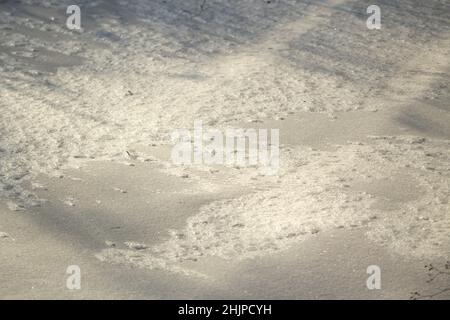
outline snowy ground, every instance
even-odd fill
[[[0,298],[395,298],[408,299],[413,291],[436,298],[450,298],[450,276],[444,272],[428,284],[427,277],[437,271],[423,268],[432,262],[441,272],[450,258],[450,3],[446,0],[377,2],[382,11],[382,30],[366,29],[368,1],[223,0],[201,0],[80,1],[83,31],[69,31],[65,25],[68,1],[0,1],[0,267]],[[177,166],[170,161],[170,133],[177,128],[192,128],[195,119],[215,128],[279,128],[281,168],[277,176],[262,176],[255,167]],[[66,288],[66,269],[70,265],[80,265],[83,276],[82,290],[73,292]],[[367,266],[378,265],[383,272],[382,290],[366,289]]]

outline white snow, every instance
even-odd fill
[[[0,11],[0,98],[0,197],[9,199],[8,207],[15,212],[38,202],[32,191],[25,189],[23,182],[41,173],[59,177],[64,169],[79,166],[90,160],[130,160],[125,155],[131,145],[148,145],[166,141],[171,130],[192,127],[195,119],[219,128],[235,123],[257,122],[263,119],[283,119],[298,111],[332,112],[356,110],[376,110],[391,107],[386,101],[380,102],[379,95],[398,97],[413,96],[425,87],[429,77],[420,83],[397,76],[407,61],[429,48],[445,57],[449,49],[434,41],[439,31],[446,35],[447,29],[439,29],[441,16],[424,21],[415,14],[414,7],[407,7],[408,24],[429,28],[413,37],[394,7],[386,16],[391,18],[390,35],[360,31],[361,19],[343,10],[323,7],[320,15],[309,14],[307,19],[302,19],[314,4],[291,0],[274,1],[272,5],[260,0],[237,1],[210,0],[202,12],[197,1],[113,1],[114,11],[102,11],[104,1],[82,2],[90,13],[82,17],[83,33],[71,32],[64,27],[64,16],[56,13],[71,1],[27,1],[22,2],[39,8],[53,20],[26,15],[26,6],[18,6],[17,11]],[[98,255],[101,260],[183,272],[176,263],[205,256],[242,259],[285,249],[306,238],[333,228],[347,228],[370,225],[369,237],[402,253],[423,256],[442,255],[440,244],[448,240],[450,223],[449,211],[450,145],[447,140],[432,140],[414,136],[382,136],[373,138],[370,144],[353,143],[340,146],[334,151],[317,151],[294,147],[282,149],[282,172],[276,181],[263,180],[264,190],[206,205],[179,230],[173,230],[168,240],[153,246],[129,247],[140,251],[108,248]],[[391,177],[399,172],[418,182],[424,191],[422,195],[391,210],[377,210],[375,196],[350,188],[355,181],[370,182]],[[244,168],[239,176],[230,178],[259,187],[251,168]],[[75,199],[62,199],[69,206],[75,206]],[[193,177],[179,168],[180,176]],[[438,95],[445,92],[445,87],[433,92]],[[344,1],[332,1],[336,6]],[[445,15],[445,3],[440,15]],[[126,192],[115,186],[117,192]]]

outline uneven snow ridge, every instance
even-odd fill
[[[387,3],[390,22],[389,33],[367,33],[364,27],[365,19],[354,12],[365,12],[362,4],[350,1],[310,2],[286,0],[269,3],[257,0],[245,1],[207,1],[204,9],[200,8],[198,1],[86,1],[81,3],[84,30],[80,33],[70,31],[65,28],[65,5],[59,1],[30,1],[5,6],[0,13],[0,34],[3,42],[0,56],[2,76],[0,82],[2,115],[0,119],[0,183],[3,196],[27,198],[31,196],[18,186],[21,181],[40,172],[55,174],[66,166],[84,159],[109,159],[122,155],[127,145],[167,138],[167,133],[175,128],[192,127],[194,119],[202,119],[206,124],[220,127],[231,122],[278,117],[300,110],[332,112],[340,110],[371,109],[380,107],[367,101],[386,89],[384,79],[394,75],[406,57],[412,57],[449,28],[441,23],[448,15],[445,3],[436,2],[433,11],[425,18],[419,13],[425,10],[419,3],[400,9]],[[423,33],[421,44],[411,39],[408,27],[412,24]],[[40,8],[37,14],[29,15],[29,4]],[[408,20],[399,19],[407,13]],[[45,18],[53,13],[54,19]]]
[[[369,237],[379,243],[390,247],[400,254],[410,254],[421,257],[444,256],[448,253],[442,251],[448,241],[450,226],[450,141],[427,141],[422,138],[406,136],[373,137],[374,144],[355,143],[340,147],[337,151],[330,152],[292,149],[284,150],[285,169],[279,180],[265,190],[233,199],[215,202],[202,208],[199,214],[189,218],[184,229],[171,231],[168,240],[145,250],[136,251],[110,248],[104,250],[97,256],[102,260],[117,263],[124,263],[146,268],[160,268],[174,271],[180,262],[199,259],[206,256],[214,256],[226,259],[244,259],[287,248],[317,233],[336,228],[357,228],[361,226],[369,226]],[[366,192],[355,190],[349,186],[360,183],[371,183],[393,177],[399,174],[408,177],[408,181],[418,183],[413,187],[424,191],[418,196],[398,203],[392,209],[377,208],[378,198]]]

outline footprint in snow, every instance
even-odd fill
[[[7,206],[9,210],[14,211],[21,211],[25,210],[24,206],[13,202],[7,202]]]
[[[4,232],[0,232],[0,239],[2,239],[9,238],[9,234],[8,234]]]
[[[117,191],[121,193],[127,193],[127,191],[120,188],[115,187],[115,188],[112,189],[115,191]]]
[[[148,246],[147,245],[135,242],[124,242],[125,246],[126,246],[131,249],[136,250],[143,250],[148,248]]]

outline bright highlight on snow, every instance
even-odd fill
[[[0,299],[449,299],[450,219],[450,2],[440,0],[417,1],[305,0],[105,0],[72,2],[68,0],[0,0]],[[233,315],[263,312],[266,303],[228,306]],[[189,302],[173,312],[214,316],[216,311],[207,304],[196,310]]]

